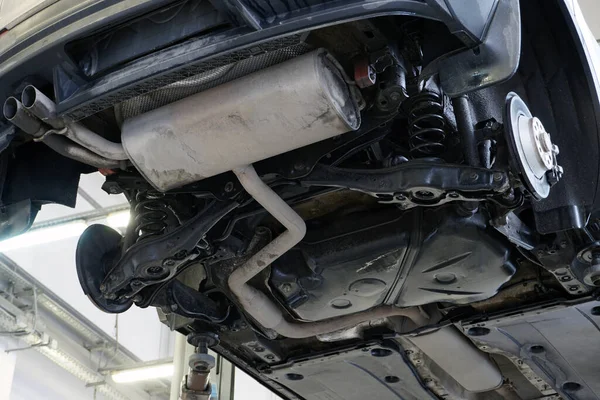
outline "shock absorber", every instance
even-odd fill
[[[167,220],[169,216],[166,202],[164,200],[164,194],[156,191],[148,190],[144,191],[138,191],[135,196],[135,201],[132,208],[133,212],[133,229],[132,234],[134,239],[134,243],[163,234],[167,228]]]
[[[444,100],[441,94],[425,89],[418,94],[413,96],[410,101],[410,107],[408,116],[409,145],[411,154],[418,157],[427,156],[436,156],[444,152],[446,148],[445,141],[448,128],[448,124],[443,112],[444,110]]]
[[[465,161],[468,165],[475,166],[480,166],[481,162],[478,152],[478,147],[475,136],[474,123],[471,114],[471,109],[470,102],[467,95],[454,98],[452,101],[457,122],[457,125],[460,135]]]

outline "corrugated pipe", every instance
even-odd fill
[[[395,316],[403,316],[410,319],[419,326],[424,325],[428,322],[428,318],[416,307],[408,308],[399,308],[391,306],[381,306],[358,313],[338,317],[318,322],[296,323],[288,322],[279,307],[260,291],[249,285],[248,281],[267,267],[282,255],[302,240],[306,232],[306,225],[300,216],[280,197],[261,180],[252,166],[248,165],[233,170],[247,192],[276,219],[284,226],[287,230],[276,238],[253,256],[243,265],[235,270],[230,276],[228,282],[230,289],[236,296],[246,312],[250,314],[256,321],[264,327],[273,330],[282,336],[290,338],[305,338],[332,332],[353,326],[366,321]]]

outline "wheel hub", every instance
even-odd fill
[[[543,124],[538,118],[533,116],[527,106],[519,96],[511,92],[507,97],[506,117],[507,137],[515,169],[518,173],[524,185],[537,201],[546,198],[549,194],[550,188],[562,177],[563,169],[558,165],[557,156],[559,152],[559,147],[552,143],[551,136],[546,130]]]

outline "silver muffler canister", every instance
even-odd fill
[[[232,81],[125,121],[122,128],[122,143],[130,159],[143,176],[160,191],[172,189],[320,141],[356,129],[360,126],[360,111],[347,83],[345,74],[327,52],[321,49]]]

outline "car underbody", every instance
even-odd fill
[[[77,250],[77,270],[83,290],[94,304],[108,313],[121,313],[133,306],[156,307],[163,323],[208,345],[285,399],[594,399],[599,398],[600,308],[596,300],[600,283],[600,215],[597,208],[600,112],[593,61],[572,4],[558,0],[313,2],[309,1],[181,1],[170,4],[134,5],[115,16],[100,8],[78,16],[81,21],[105,11],[116,19],[83,32],[68,24],[45,30],[62,34],[48,53],[29,35],[12,48],[0,48],[0,71],[5,121],[0,121],[3,174],[3,236],[26,231],[42,204],[57,203],[73,206],[79,174],[99,171],[107,177],[102,189],[111,194],[124,194],[131,205],[131,220],[125,232],[94,224],[81,236]],[[5,34],[19,38],[19,26]]]

